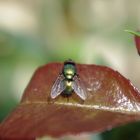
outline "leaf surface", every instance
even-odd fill
[[[140,93],[132,84],[129,80],[124,77],[119,73],[107,67],[94,65],[77,64],[78,73],[85,86],[87,90],[87,99],[83,102],[74,92],[69,99],[69,101],[61,95],[57,98],[53,100],[50,97],[50,93],[52,86],[62,69],[63,64],[57,63],[52,63],[41,67],[36,71],[30,82],[24,92],[22,99],[20,103],[12,113],[4,120],[0,126],[0,137],[3,138],[23,139],[24,138],[28,139],[45,136],[60,137],[69,134],[74,134],[100,132],[110,129],[117,126],[131,122],[140,120]]]

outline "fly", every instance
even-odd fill
[[[53,86],[52,87],[51,94],[51,98],[53,99],[57,97],[57,96],[61,94],[62,95],[66,97],[72,96],[70,95],[74,92],[83,100],[85,100],[87,96],[86,91],[86,89],[80,78],[77,73],[76,65],[75,64],[72,60],[67,60],[69,61],[65,61],[64,64],[61,74],[60,73],[56,80]]]

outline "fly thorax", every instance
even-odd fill
[[[67,87],[71,87],[72,85],[72,81],[66,81],[66,85]]]
[[[76,72],[76,70],[74,66],[70,64],[68,64],[64,66],[63,73],[66,79],[71,80],[72,80]]]

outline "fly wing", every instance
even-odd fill
[[[86,89],[83,83],[80,78],[76,75],[74,78],[73,82],[72,87],[73,88],[75,93],[82,99],[85,100],[87,97]]]
[[[62,74],[60,75],[59,76],[56,80],[52,88],[51,93],[51,98],[55,99],[53,98],[55,98],[63,92],[65,88],[63,80],[64,80],[64,76]]]

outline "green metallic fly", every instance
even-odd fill
[[[53,99],[57,97],[57,96],[61,94],[62,96],[67,97],[72,96],[70,95],[74,92],[83,100],[85,100],[87,98],[86,89],[79,76],[78,76],[76,67],[75,63],[72,60],[68,60],[64,62],[64,65],[62,71],[59,75],[54,84],[52,87],[51,94],[51,98]]]

